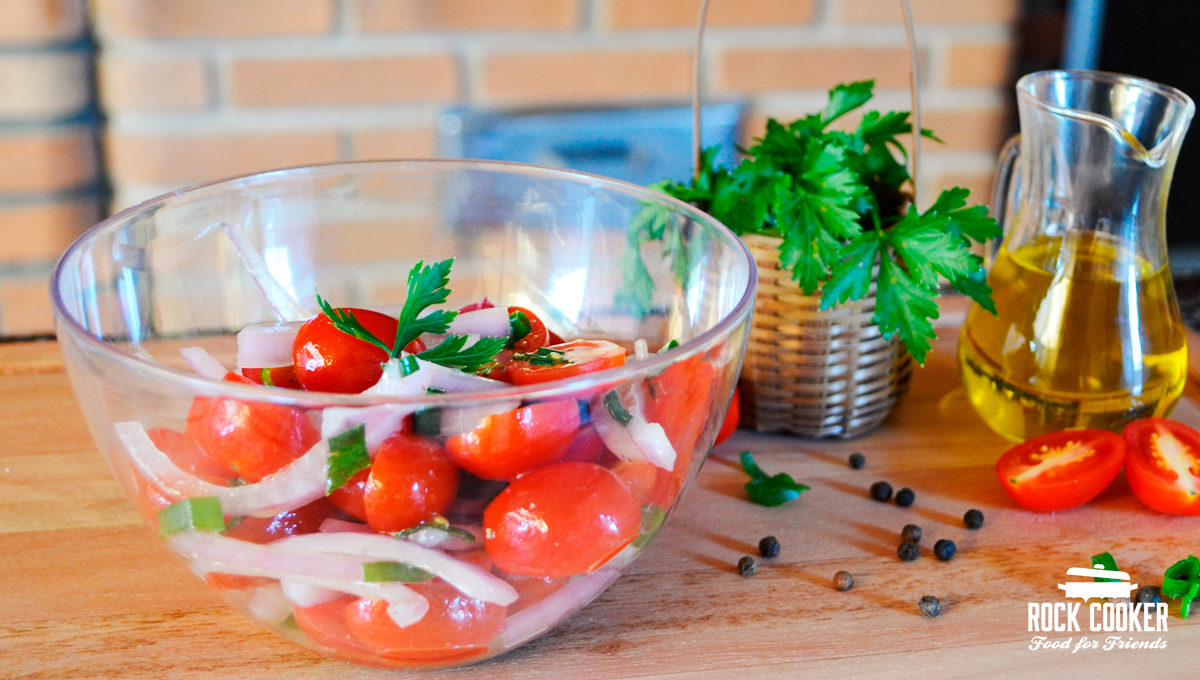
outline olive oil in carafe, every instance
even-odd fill
[[[1110,237],[1099,233],[1075,233],[1064,236],[1041,236],[1012,252],[1002,247],[988,275],[997,315],[973,305],[959,338],[959,363],[967,395],[990,428],[1010,439],[1019,440],[1065,428],[1096,428],[1117,431],[1136,417],[1168,414],[1180,397],[1186,376],[1187,352],[1185,336],[1167,266],[1153,270],[1144,259]]]

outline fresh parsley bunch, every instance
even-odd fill
[[[773,119],[767,122],[765,135],[744,151],[746,158],[732,170],[715,166],[716,147],[704,151],[699,176],[688,183],[662,182],[653,187],[702,209],[740,234],[762,234],[782,238],[778,258],[806,295],[820,291],[822,310],[867,295],[873,274],[877,273],[875,320],[886,338],[898,334],[914,358],[922,365],[935,335],[931,320],[938,317],[939,276],[989,310],[995,312],[980,257],[970,251],[972,241],[981,243],[1000,235],[1000,229],[983,206],[967,206],[968,190],[960,187],[945,190],[928,210],[920,212],[907,201],[911,178],[903,162],[908,155],[899,137],[913,132],[908,112],[865,112],[855,130],[833,129],[831,124],[872,99],[874,80],[834,86],[825,109],[785,125]],[[667,254],[680,246],[668,238],[673,231],[640,224],[631,240],[662,239]],[[922,129],[922,135],[937,140],[930,131]]]

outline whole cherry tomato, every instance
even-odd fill
[[[400,431],[383,442],[373,460],[363,494],[363,502],[367,522],[375,531],[391,533],[412,527],[439,514],[447,512],[454,501],[459,488],[459,469],[441,446],[430,440]]]
[[[485,417],[475,428],[463,434],[452,437],[446,442],[446,449],[457,464],[469,472],[483,479],[496,480],[510,479],[523,472],[561,459],[571,445],[581,422],[578,404],[572,399],[536,403],[513,410]]]
[[[375,344],[356,338],[337,329],[326,315],[320,314],[301,326],[293,343],[293,357],[296,379],[304,390],[345,393],[358,393],[375,384],[382,374],[382,364],[389,359],[390,353]],[[395,341],[398,323],[396,319],[376,311],[354,308],[345,308],[369,333],[390,348]],[[415,340],[404,349],[412,353],[423,351],[425,347],[419,340]]]
[[[209,456],[218,461],[245,481],[257,482],[295,460],[320,440],[320,433],[305,414],[297,408],[266,402],[251,402],[225,397],[197,397],[193,402],[187,418],[186,435]]]
[[[564,462],[538,468],[516,478],[489,503],[484,513],[485,546],[489,557],[498,569],[514,575],[541,577],[555,577],[586,573],[598,567],[636,538],[640,530],[641,508],[627,485],[611,471],[592,463]]]

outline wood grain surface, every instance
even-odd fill
[[[994,479],[993,462],[1008,444],[985,428],[965,399],[954,362],[955,316],[950,312],[926,367],[917,369],[902,407],[879,431],[852,441],[813,440],[740,432],[715,450],[658,539],[608,591],[557,630],[503,657],[463,669],[415,672],[362,668],[327,660],[263,631],[210,592],[142,525],[93,446],[53,343],[0,344],[0,678],[505,678],[1088,677],[1194,677],[1200,632],[1196,619],[1182,620],[1173,601],[1166,632],[1091,633],[1084,604],[1080,632],[1047,633],[1049,639],[1163,641],[1164,649],[1029,649],[1028,602],[1066,602],[1056,586],[1071,566],[1086,566],[1091,555],[1108,549],[1136,583],[1157,584],[1168,565],[1200,549],[1200,518],[1164,517],[1142,508],[1122,479],[1084,508],[1053,514],[1030,513],[1013,506]],[[746,502],[736,454],[746,448],[769,474],[783,471],[813,487],[796,501],[775,509]],[[734,565],[766,535],[776,535],[783,547],[778,558],[760,561],[756,576],[742,578]],[[917,501],[909,509],[870,500],[866,489],[878,479],[914,489]],[[899,531],[909,522],[924,528],[921,556],[908,564],[896,558]],[[1193,379],[1174,417],[1200,427],[1200,394]],[[940,563],[928,549],[939,537],[956,541],[959,555]],[[927,593],[939,597],[944,609],[938,618],[922,617],[916,602]],[[982,509],[987,521],[977,532],[964,528],[961,515],[972,507]],[[832,587],[832,577],[839,569],[853,572],[857,585],[846,593]],[[866,454],[867,467],[853,471],[845,461],[854,450]]]

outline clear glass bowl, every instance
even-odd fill
[[[593,176],[514,164],[461,161],[395,161],[328,165],[275,171],[179,190],[123,211],[94,227],[68,249],[55,271],[52,294],[57,330],[72,384],[95,439],[150,528],[232,604],[276,633],[331,657],[382,666],[448,666],[478,661],[510,650],[556,626],[605,589],[652,539],[701,465],[721,423],[741,365],[756,286],[754,263],[736,235],[692,207],[642,188]],[[393,309],[405,300],[409,268],[454,257],[447,310],[483,300],[528,308],[563,338],[607,339],[630,353],[624,366],[535,385],[391,396],[302,391],[219,379],[220,371],[238,368],[238,330],[279,321],[280,294],[312,315],[316,293],[336,306]],[[458,470],[447,499],[404,536],[376,532],[320,488],[343,449],[329,441],[331,423],[368,423],[357,435],[376,461],[359,479],[360,486],[385,478],[379,458],[381,422],[443,456],[456,442],[475,441],[477,457],[503,459],[514,444],[552,450],[515,473],[475,474]],[[236,480],[205,467],[216,458],[280,455],[287,462]],[[240,254],[255,252],[278,290],[271,300]],[[185,347],[216,360],[217,374],[184,359]],[[388,460],[419,461],[410,446]]]

